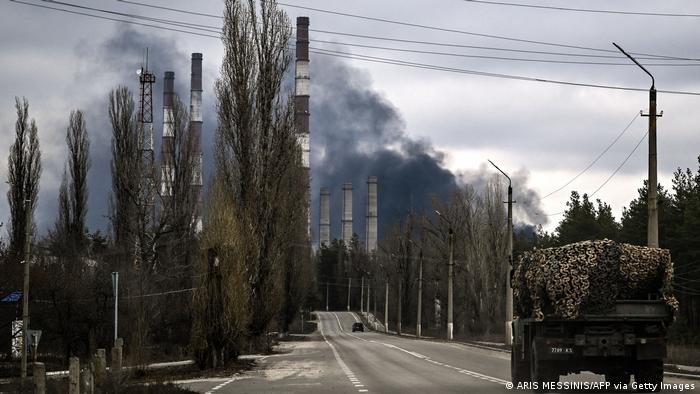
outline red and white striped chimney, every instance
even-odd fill
[[[309,118],[310,114],[309,109],[310,86],[309,67],[309,17],[297,17],[296,42],[295,85],[295,120],[298,142],[301,148],[302,160],[302,165],[305,171],[305,178],[307,191],[306,195],[307,201],[307,235],[311,232],[310,199],[310,141]]]
[[[198,234],[202,229],[202,165],[203,159],[202,155],[201,140],[202,127],[203,121],[201,108],[202,104],[202,61],[203,57],[201,53],[192,53],[191,64],[191,81],[190,104],[190,131],[193,143],[195,165],[192,183],[192,187],[197,202],[194,221],[195,225],[195,230]]]

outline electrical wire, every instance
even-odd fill
[[[286,7],[295,8],[360,19],[432,30],[497,39],[511,41],[550,46],[615,54],[614,58],[619,58],[619,52],[611,49],[595,48],[583,46],[522,39],[511,37],[478,33],[466,31],[412,23],[347,13],[280,2],[276,3]],[[170,7],[154,5],[143,1],[117,0],[119,2],[151,8],[165,10],[185,14],[209,17],[220,19],[224,18],[220,15],[203,13]],[[692,58],[631,52],[631,54],[639,56],[647,56],[656,59],[696,61],[700,61],[698,58]],[[310,29],[310,31],[351,36],[376,39],[381,39],[381,38],[356,34],[332,32],[328,31]],[[407,42],[412,40],[389,39],[391,40]],[[577,54],[580,56],[587,56],[584,54]],[[440,45],[442,44],[431,43],[434,45]],[[568,56],[576,56],[573,53]]]
[[[312,53],[343,58],[359,60],[369,62],[388,64],[409,67],[455,73],[475,75],[507,79],[574,86],[633,91],[645,91],[647,89],[605,85],[581,83],[530,77],[523,76],[463,69],[440,66],[428,64],[404,61],[396,59],[377,57],[323,49],[317,48],[310,48]],[[58,11],[73,14],[143,26],[159,29],[206,37],[219,39],[221,37],[212,35],[148,24],[96,15],[37,4],[27,2],[19,0],[9,0],[16,3]],[[691,95],[700,95],[700,93],[694,92],[675,91],[665,90],[657,90],[661,93]]]
[[[629,159],[636,151],[644,140],[645,140],[649,132],[645,132],[644,136],[639,141],[618,167],[611,174],[593,193],[588,196],[591,198],[597,194],[619,171],[626,163]],[[567,211],[563,211],[555,213],[542,215],[545,216],[557,216],[565,213]]]
[[[628,66],[637,67],[634,63],[626,62],[594,62],[566,60],[544,59],[519,58],[483,55],[476,55],[457,53],[432,51],[412,49],[390,47],[342,42],[331,41],[314,39],[310,39],[311,42],[346,46],[398,52],[458,57],[484,59],[512,61],[559,64],[582,65],[619,66]],[[696,63],[643,63],[644,66],[652,67],[671,66],[681,66],[700,67],[700,62]]]
[[[221,37],[212,35],[189,31],[161,26],[120,19],[108,17],[86,13],[77,11],[73,11],[55,7],[39,4],[31,3],[19,0],[8,0],[11,2],[30,6],[52,10],[77,15],[90,17],[98,19],[114,21],[124,23],[146,27],[193,35],[214,38],[219,38]]]
[[[550,10],[574,12],[589,13],[626,15],[645,16],[676,17],[700,17],[700,14],[665,13],[657,12],[644,12],[630,11],[608,10],[597,9],[575,8],[556,6],[548,6],[536,4],[517,3],[481,0],[460,0],[469,3],[477,3],[490,5],[507,6]]]
[[[590,169],[593,165],[597,163],[600,158],[613,146],[622,137],[635,121],[639,118],[639,113],[636,113],[634,117],[630,121],[627,125],[616,137],[593,161],[580,172],[565,184],[553,191],[538,199],[543,200],[552,195],[562,190],[573,182],[579,177]]]
[[[648,130],[644,135],[639,141],[631,152],[627,156],[623,161],[615,170],[590,196],[591,197],[595,196],[617,173],[626,163],[628,160],[636,151],[641,144],[646,138],[648,134]]]
[[[505,79],[536,82],[572,86],[596,88],[615,90],[633,91],[648,92],[647,88],[636,88],[620,86],[596,84],[574,82],[533,77],[509,74],[488,72],[458,68],[422,63],[412,62],[396,59],[357,54],[320,48],[310,47],[311,52],[318,54],[365,61],[370,62],[397,65],[401,66],[463,74],[475,75]],[[659,92],[670,94],[691,95],[700,96],[700,92],[679,91],[671,90],[656,90]]]
[[[69,7],[92,11],[96,11],[113,15],[121,16],[149,21],[173,25],[181,27],[197,29],[213,33],[221,33],[221,27],[215,26],[205,25],[179,21],[175,21],[166,19],[149,17],[141,15],[126,13],[110,10],[85,6],[76,4],[54,0],[40,0],[41,2],[54,4]]]

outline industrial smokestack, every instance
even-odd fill
[[[371,254],[376,251],[377,245],[378,223],[378,181],[376,176],[369,176],[367,182],[367,187],[368,191],[367,202],[366,233],[366,249],[369,254]]]
[[[174,144],[173,115],[174,99],[175,95],[174,90],[174,72],[170,71],[166,71],[164,77],[163,100],[163,123],[161,153],[161,193],[167,205],[168,200],[172,195],[172,185],[174,174],[173,170],[174,168],[172,161],[175,143]]]
[[[346,247],[349,247],[352,239],[353,233],[353,225],[352,202],[352,194],[353,190],[352,183],[345,183],[343,186],[343,210],[341,222],[342,222],[342,238],[344,242]]]
[[[192,53],[191,64],[191,82],[190,105],[190,127],[189,131],[192,136],[195,165],[192,183],[192,188],[197,200],[194,220],[196,233],[200,233],[202,229],[202,159],[201,138],[203,118],[201,109],[202,103],[202,61],[203,57],[201,53]]]
[[[296,39],[295,88],[295,121],[297,136],[297,140],[301,148],[302,160],[302,164],[305,173],[307,208],[310,208],[310,193],[309,189],[310,185],[309,176],[310,170],[309,151],[310,153],[309,108],[309,88],[310,84],[309,69],[309,17],[298,17],[297,22]],[[307,209],[308,214],[307,221],[307,231],[310,236],[311,222],[310,209]]]
[[[325,245],[328,246],[330,242],[330,192],[328,188],[322,187],[320,190],[320,211],[319,234],[319,245],[321,246]]]

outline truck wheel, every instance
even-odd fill
[[[625,371],[613,371],[605,374],[605,380],[610,383],[614,385],[616,384],[629,385],[631,375]]]
[[[545,388],[544,383],[549,382],[558,381],[558,375],[552,370],[553,366],[539,359],[534,340],[531,346],[530,369],[531,381],[537,385],[537,388],[532,390],[536,393],[546,393],[550,390]]]
[[[511,351],[511,381],[513,385],[517,388],[519,383],[530,382],[530,368],[528,360],[521,360],[522,353],[517,346],[513,343]]]
[[[637,372],[635,375],[635,382],[639,384],[652,384],[657,388],[653,390],[644,388],[637,389],[641,392],[656,392],[660,391],[661,384],[663,381],[663,360],[641,360],[637,362]]]

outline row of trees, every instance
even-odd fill
[[[164,166],[157,166],[143,149],[144,134],[131,91],[124,86],[111,91],[107,111],[112,130],[112,192],[109,200],[111,232],[107,236],[86,229],[90,140],[84,114],[78,110],[71,112],[66,135],[68,158],[58,196],[56,225],[41,239],[32,223],[27,233],[26,218],[32,218],[37,201],[41,164],[37,128],[28,116],[28,102],[17,100],[17,124],[9,161],[10,242],[0,253],[3,274],[0,285],[2,295],[21,288],[21,263],[26,232],[34,241],[30,296],[32,327],[43,329],[41,352],[61,355],[64,363],[71,355],[88,356],[98,347],[111,347],[114,297],[110,273],[120,272],[119,327],[131,363],[142,364],[158,356],[180,357],[194,354],[202,366],[220,367],[243,351],[270,350],[269,331],[287,332],[301,305],[305,304],[314,275],[307,231],[308,186],[295,133],[293,101],[281,91],[282,79],[291,62],[287,44],[292,32],[287,16],[271,1],[256,7],[255,2],[230,0],[226,2],[223,40],[225,53],[216,87],[218,110],[216,169],[207,192],[204,231],[196,233],[198,195],[192,181],[199,158],[195,153],[186,108],[177,98],[173,110],[173,147],[158,159]]]
[[[454,229],[454,313],[455,335],[488,337],[503,331],[505,273],[507,256],[507,242],[502,190],[492,182],[483,190],[475,190],[469,186],[457,191],[448,201],[434,200],[434,207],[442,216],[409,214],[402,223],[396,223],[375,254],[367,255],[356,236],[348,246],[337,240],[321,247],[317,257],[318,271],[317,308],[346,309],[349,301],[351,309],[358,309],[361,305],[384,321],[385,289],[390,288],[388,302],[390,330],[413,332],[416,323],[420,269],[422,264],[421,324],[425,334],[443,336],[446,322],[447,270],[449,247],[449,226]],[[670,193],[659,185],[660,246],[671,250],[675,268],[674,291],[681,304],[681,313],[674,332],[685,340],[699,341],[691,335],[700,328],[700,270],[696,264],[700,255],[700,239],[693,234],[700,221],[700,165],[697,172],[679,169],[675,172]],[[529,249],[557,246],[579,241],[604,238],[644,246],[647,241],[647,185],[638,188],[638,196],[624,209],[620,222],[614,217],[610,205],[598,199],[593,201],[586,195],[573,191],[562,218],[555,231],[550,233],[528,225],[517,225],[514,234],[514,257]],[[361,295],[366,296],[370,290],[370,301],[360,300]]]
[[[454,336],[475,336],[489,337],[503,330],[507,245],[506,216],[502,201],[504,196],[497,182],[489,182],[485,190],[477,190],[468,185],[457,191],[446,201],[434,199],[434,207],[440,214],[423,215],[408,213],[402,222],[394,224],[385,239],[380,241],[376,253],[368,255],[360,245],[356,236],[347,247],[342,241],[333,240],[330,245],[321,246],[318,256],[318,301],[320,309],[325,307],[327,293],[329,309],[345,309],[349,298],[352,310],[360,307],[360,296],[364,295],[363,303],[366,309],[375,312],[383,322],[385,305],[387,301],[389,329],[398,331],[415,332],[418,306],[418,289],[422,277],[421,323],[423,335],[443,336],[447,321],[447,300],[450,230],[452,231],[454,272]],[[369,291],[369,304],[365,300]],[[388,286],[389,298],[385,299]]]

